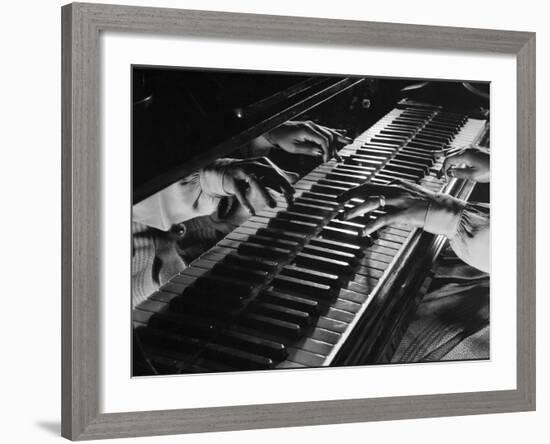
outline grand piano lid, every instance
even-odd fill
[[[132,156],[133,204],[137,203],[196,170],[248,143],[253,139],[285,122],[294,118],[340,93],[362,82],[363,78],[332,77],[322,76],[289,76],[289,86],[241,106],[229,103],[212,113],[206,113],[190,128],[178,123],[177,106],[169,101],[155,101],[155,90],[137,82],[134,75],[132,126]],[[240,73],[241,82],[244,74]]]

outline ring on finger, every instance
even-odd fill
[[[384,195],[380,195],[379,197],[378,195],[379,203],[379,208],[383,209],[386,205],[386,197]]]

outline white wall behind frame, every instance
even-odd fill
[[[40,443],[65,442],[59,437],[60,289],[60,150],[60,29],[59,8],[65,1],[51,0],[31,0],[24,2],[5,2],[2,11],[3,20],[1,44],[2,54],[0,74],[3,161],[0,182],[4,205],[0,224],[2,229],[2,281],[5,313],[0,324],[2,343],[1,385],[4,441],[14,443]],[[328,443],[350,441],[445,443],[546,443],[550,410],[549,382],[544,376],[550,371],[550,359],[547,352],[550,326],[545,319],[550,307],[546,292],[546,256],[550,246],[544,230],[548,223],[549,210],[545,205],[545,190],[550,187],[550,177],[546,171],[550,158],[544,144],[550,114],[545,104],[548,94],[550,35],[545,2],[525,0],[520,3],[486,2],[467,0],[457,3],[430,1],[359,2],[355,0],[340,0],[333,2],[279,0],[275,2],[260,2],[252,0],[118,0],[125,4],[297,15],[457,26],[536,31],[538,52],[537,68],[539,105],[538,114],[539,149],[538,156],[539,222],[538,257],[539,270],[538,326],[538,391],[537,412],[316,427],[129,439],[123,442],[140,443],[252,443],[311,442]],[[111,0],[102,3],[118,3]]]

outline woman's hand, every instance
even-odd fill
[[[367,222],[363,231],[363,236],[369,235],[385,226],[393,224],[403,224],[417,227],[434,234],[441,234],[451,237],[455,235],[461,212],[464,207],[465,202],[447,195],[432,192],[414,183],[399,181],[394,184],[386,185],[365,184],[344,192],[338,199],[343,203],[355,198],[363,201],[356,206],[344,213],[344,219],[347,220],[368,214],[376,210],[384,209],[387,213]]]
[[[274,192],[282,195],[291,203],[294,192],[292,185],[298,178],[297,174],[285,171],[276,166],[272,161],[264,157],[241,160],[225,159],[203,170],[201,177],[201,187],[204,192],[214,196],[235,196],[241,205],[248,213],[253,215],[267,206],[276,207],[276,201],[271,193]]]
[[[310,121],[291,121],[283,124],[260,137],[252,143],[259,147],[267,145],[277,147],[291,154],[298,154],[322,157],[324,163],[331,158],[337,156],[336,147],[340,144],[350,143],[352,141],[344,135],[342,130],[336,130],[322,126]]]
[[[449,177],[453,177],[467,179],[477,182],[486,183],[490,181],[490,155],[488,151],[478,148],[469,147],[451,151],[448,153],[443,165],[442,171]]]

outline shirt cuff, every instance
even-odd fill
[[[454,238],[458,231],[463,212],[467,205],[467,202],[461,200],[445,194],[437,193],[430,202],[426,214],[424,225],[424,229],[429,232],[444,235],[450,239]]]
[[[210,165],[200,170],[199,177],[200,187],[203,192],[213,197],[219,197],[230,196],[231,194],[226,191],[223,186],[225,171],[228,165],[235,161],[235,159],[223,158],[225,159],[218,159]]]

